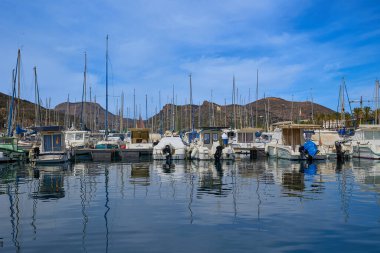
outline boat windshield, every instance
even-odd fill
[[[380,131],[373,131],[369,130],[371,131],[364,131],[364,139],[367,140],[380,140]]]
[[[12,138],[0,138],[0,144],[13,144],[14,139]]]
[[[83,138],[84,134],[82,133],[69,133],[66,135],[66,139],[69,141],[79,140],[83,140]]]

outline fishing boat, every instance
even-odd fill
[[[35,145],[29,155],[30,160],[36,164],[40,164],[61,163],[67,162],[69,159],[69,152],[66,148],[65,141],[65,135],[63,131],[63,127],[59,126],[44,126],[40,127],[35,127],[34,130],[38,132],[40,136],[41,141],[40,145]]]
[[[271,142],[266,144],[265,151],[268,156],[282,159],[293,160],[322,160],[326,159],[326,155],[319,150],[316,144],[311,140],[311,136],[315,134],[315,130],[322,128],[318,125],[306,124],[295,124],[289,121],[287,122],[281,122],[273,124],[272,126],[277,128],[274,131]]]
[[[380,159],[380,124],[373,125],[361,124],[355,132],[352,143],[353,147],[353,157],[359,158],[370,159]]]
[[[200,160],[235,160],[235,152],[233,148],[230,144],[225,144],[222,142],[223,128],[219,127],[210,127],[206,128],[201,128],[199,135],[199,139],[196,139],[192,145],[191,159]]]
[[[156,160],[166,160],[168,163],[172,160],[182,160],[186,159],[186,151],[187,147],[178,134],[167,132],[164,136],[159,142],[158,144],[153,147],[153,159]]]

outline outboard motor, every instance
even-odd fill
[[[36,147],[34,147],[33,150],[33,157],[34,159],[38,158],[39,154],[40,154],[40,150],[38,146]]]
[[[172,151],[170,145],[166,145],[162,151],[163,151],[163,155],[167,156],[166,157],[166,162],[169,163],[171,162],[172,158]]]
[[[214,155],[215,160],[218,161],[220,160],[223,154],[222,153],[223,147],[221,146],[217,146],[216,149],[216,151]]]
[[[345,151],[342,151],[342,146],[340,141],[335,141],[335,146],[337,158],[337,160],[342,161],[344,161],[345,153]]]

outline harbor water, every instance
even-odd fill
[[[80,163],[57,166],[1,165],[0,184],[0,252],[296,252],[380,252],[380,162],[360,160],[348,161],[344,163],[322,162],[311,164],[281,160],[260,159],[252,161],[221,162],[185,161],[166,164],[161,161],[141,161],[130,163]]]

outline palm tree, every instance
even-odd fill
[[[361,123],[362,113],[362,109],[360,108],[354,108],[353,111],[353,116],[355,119],[357,123],[358,121],[360,125]]]
[[[368,122],[370,119],[372,115],[371,114],[371,108],[367,106],[363,108],[363,119],[365,123],[369,123]],[[375,119],[375,122],[377,122],[377,119]]]

